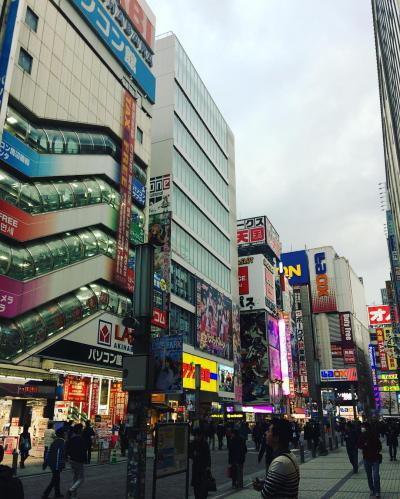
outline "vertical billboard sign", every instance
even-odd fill
[[[239,258],[238,265],[240,304],[241,311],[246,311],[267,309],[271,312],[275,312],[276,308],[275,280],[274,275],[274,268],[262,254],[248,256]]]
[[[270,248],[274,254],[277,258],[279,261],[281,254],[281,246],[278,233],[270,221],[267,217],[265,217],[266,223],[266,235],[267,243]]]
[[[384,338],[384,342],[385,350],[387,358],[387,362],[388,370],[397,370],[397,361],[394,348],[395,342],[392,327],[387,326],[383,328]]]
[[[154,385],[155,391],[167,394],[183,393],[182,373],[183,339],[181,335],[173,335],[153,338],[152,343],[152,352],[154,363]]]
[[[352,324],[351,313],[347,312],[342,312],[344,313],[339,313],[339,317],[341,337],[342,341],[341,342],[343,354],[344,362],[346,364],[352,364],[356,363],[356,359],[354,341],[352,328]]]
[[[267,333],[266,312],[257,312],[259,313],[241,314],[240,318],[241,351],[242,355],[241,363],[242,369],[243,403],[265,403],[269,398],[268,372],[269,368],[268,351]]]
[[[240,326],[240,310],[238,305],[233,304],[232,309],[232,339],[233,353],[234,375],[234,387],[235,399],[238,403],[242,403],[243,397],[242,380],[241,357],[241,349]]]
[[[378,413],[381,411],[381,402],[380,397],[378,380],[377,373],[375,355],[375,349],[374,345],[370,344],[368,348],[369,348],[369,352],[371,368],[372,381],[373,385],[374,398],[376,406]]]
[[[391,324],[391,317],[389,305],[381,305],[377,306],[367,306],[368,313],[368,317],[369,325],[374,327],[377,326],[381,326],[387,324]]]
[[[306,251],[302,250],[288,253],[281,254],[281,260],[283,271],[289,282],[290,286],[309,284],[310,280],[307,255]]]
[[[307,250],[309,265],[312,302],[312,307],[313,313],[337,312],[336,293],[336,286],[334,268],[334,263],[335,253],[332,247],[325,247],[316,249]]]
[[[301,299],[301,289],[298,287],[294,287],[293,291],[294,293],[294,302],[296,323],[297,337],[298,352],[299,364],[299,371],[301,386],[301,390],[303,397],[309,397],[309,392],[308,379],[306,358],[304,336],[304,329],[302,308]]]
[[[295,394],[294,386],[293,365],[292,347],[291,343],[292,335],[292,326],[291,319],[290,315],[286,313],[282,313],[282,316],[285,322],[286,347],[287,353],[288,368],[289,384],[289,396],[292,398]]]
[[[171,222],[170,199],[170,174],[152,178],[150,184],[149,232],[148,241],[154,245],[154,303],[152,323],[155,326],[164,329],[168,328],[168,316],[170,296],[171,252]]]
[[[380,370],[383,371],[387,371],[388,369],[387,359],[385,350],[384,339],[384,332],[383,328],[377,328],[376,331],[378,347],[379,356],[380,360]]]
[[[211,286],[203,281],[199,280],[197,282],[197,345],[202,351],[227,359],[232,359],[232,304],[231,300]]]
[[[269,315],[268,316],[268,339],[269,357],[270,363],[269,376],[270,380],[282,380],[282,373],[280,353],[280,337],[279,324],[277,319]]]
[[[0,140],[2,135],[8,102],[8,95],[11,82],[12,73],[14,62],[13,57],[15,53],[18,40],[18,29],[16,29],[18,19],[23,6],[20,0],[12,0],[9,2],[8,13],[4,25],[4,36],[2,42],[0,39]],[[2,33],[3,27],[0,25],[0,33]]]
[[[121,160],[120,187],[119,192],[119,208],[117,238],[117,250],[115,272],[115,280],[118,285],[132,293],[134,281],[133,270],[128,268],[128,264],[130,237],[130,229],[132,205],[131,193],[134,167],[134,153],[136,129],[136,101],[127,90],[124,92],[123,115],[123,130]]]

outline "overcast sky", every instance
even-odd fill
[[[331,244],[340,256],[347,257],[355,271],[364,278],[368,303],[380,302],[380,289],[389,275],[389,265],[384,232],[384,212],[380,211],[378,183],[384,181],[384,170],[377,75],[370,0],[161,0],[147,0],[157,16],[157,34],[172,30],[178,37],[234,133],[236,144],[237,200],[238,218],[266,214],[279,232],[284,251]]]

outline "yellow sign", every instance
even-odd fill
[[[398,378],[398,377],[397,373],[389,374],[385,374],[381,373],[379,376],[380,379],[385,380],[397,380]]]
[[[217,386],[218,376],[217,363],[204,358],[192,355],[185,352],[183,354],[183,370],[182,374],[183,378],[183,387],[187,389],[195,389],[195,365],[200,363],[201,369],[201,391],[217,392],[218,390]]]
[[[394,350],[393,345],[393,338],[392,327],[384,327],[383,330],[384,332],[385,348],[387,356],[387,360],[388,370],[396,370],[397,368],[397,359],[396,359]]]
[[[384,392],[390,392],[394,391],[395,392],[400,391],[400,386],[396,385],[392,385],[394,386],[386,386],[380,387],[381,390],[382,388]]]

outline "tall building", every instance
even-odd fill
[[[400,177],[399,173],[400,163],[400,2],[396,0],[372,0],[372,6],[379,85],[383,139],[386,177],[386,183],[390,208],[388,224],[393,225],[393,232],[392,237],[396,245],[396,255],[399,251],[400,231]]]
[[[152,148],[152,176],[150,198],[150,241],[160,245],[156,255],[155,306],[154,328],[184,336],[183,364],[200,364],[205,372],[209,368],[219,383],[202,383],[202,404],[208,404],[219,400],[235,400],[233,385],[228,386],[222,382],[233,377],[234,348],[237,342],[232,339],[236,333],[238,294],[237,271],[235,171],[234,142],[233,134],[205,85],[176,36],[169,32],[157,39],[154,65],[157,82],[157,101],[153,111]],[[176,402],[187,407],[193,394],[191,380],[184,376],[186,401]]]
[[[0,394],[9,396],[0,400],[1,428],[13,418],[18,418],[17,425],[27,422],[43,429],[43,417],[60,420],[82,413],[91,418],[100,413],[113,421],[124,415],[126,394],[121,391],[122,356],[131,352],[130,331],[122,327],[122,318],[130,312],[135,245],[148,239],[145,230],[148,207],[145,188],[149,186],[149,169],[151,149],[151,111],[155,98],[155,79],[152,68],[155,17],[144,1],[122,0],[112,8],[100,0],[59,2],[50,0],[7,0],[1,13],[0,110],[2,140],[0,151],[0,284],[2,299],[0,311]],[[41,436],[37,433],[32,451],[40,454]]]

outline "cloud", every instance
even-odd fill
[[[253,0],[249,3],[242,0],[170,0],[151,0],[150,4],[157,17],[157,33],[171,30],[176,33],[235,135],[236,157],[238,217],[267,214],[280,234],[285,249],[323,245],[333,245],[339,254],[348,258],[353,268],[364,277],[368,302],[380,300],[379,290],[389,275],[388,255],[383,231],[384,217],[379,209],[378,182],[384,181],[384,170],[376,63],[370,2],[303,0]]]

